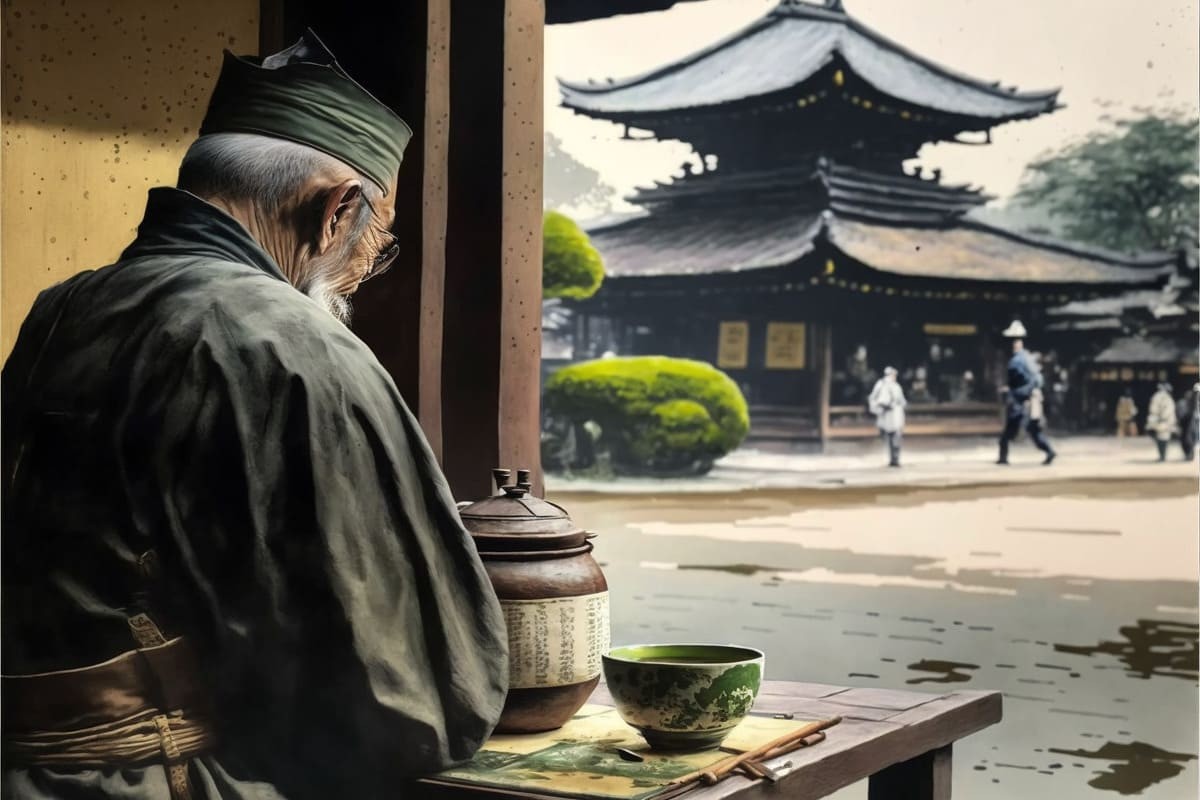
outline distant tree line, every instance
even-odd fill
[[[1067,238],[1120,251],[1167,250],[1196,247],[1200,211],[1200,119],[1180,113],[1162,112],[1116,121],[1112,131],[1096,131],[1084,139],[1031,163],[1014,200],[1016,205],[1044,211]]]

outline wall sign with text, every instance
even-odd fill
[[[749,325],[746,321],[720,322],[717,367],[738,369],[746,368],[748,363]]]
[[[769,369],[804,369],[806,365],[806,323],[782,322],[770,322],[767,326],[767,336],[765,366]]]

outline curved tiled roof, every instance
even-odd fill
[[[1200,358],[1194,343],[1186,344],[1159,337],[1123,337],[1116,340],[1092,360],[1099,364],[1196,364]]]
[[[1168,255],[1132,259],[1043,239],[1035,239],[974,221],[964,219],[951,228],[890,226],[838,218],[829,226],[829,240],[837,248],[854,259],[879,271],[919,278],[949,278],[967,281],[1043,284],[1116,284],[1145,285],[1160,282],[1174,259]]]
[[[768,15],[731,36],[688,57],[641,76],[606,84],[559,81],[563,105],[585,114],[607,118],[706,108],[783,91],[803,84],[838,57],[844,61],[849,71],[883,94],[900,101],[942,113],[976,117],[995,122],[1038,115],[1056,108],[1057,91],[1017,92],[960,74],[927,60],[884,37],[839,10],[786,0]]]
[[[820,214],[815,212],[803,216],[788,206],[725,209],[715,212],[708,208],[672,210],[665,213],[637,217],[603,227],[589,226],[587,231],[593,245],[601,252],[607,277],[640,277],[726,273],[781,266],[794,262],[810,251],[820,228]]]
[[[1028,237],[963,218],[942,226],[897,225],[880,220],[800,211],[784,205],[746,207],[673,209],[605,226],[590,226],[588,235],[604,260],[607,275],[613,279],[717,274],[787,266],[811,252],[818,239],[825,239],[835,250],[873,270],[905,277],[991,284],[1068,285],[1149,288],[1161,284],[1172,267],[1173,256],[1164,253],[1132,258],[1054,241]]]

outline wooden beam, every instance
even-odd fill
[[[467,0],[451,0],[449,182],[447,223],[443,365],[443,469],[458,499],[475,499],[491,492],[490,467],[530,468],[535,494],[541,494],[539,386],[541,298],[542,88],[543,0],[509,0],[484,4]]]
[[[952,745],[942,747],[884,769],[869,779],[868,800],[950,800],[951,795],[952,759]]]
[[[450,58],[450,0],[428,0],[423,163],[424,167],[422,214],[422,275],[420,297],[420,345],[418,353],[418,417],[436,457],[441,461],[443,456],[442,378],[446,256],[445,251],[448,205],[447,175],[450,116]]]
[[[397,220],[394,229],[402,248],[396,265],[387,275],[364,285],[354,297],[353,331],[369,345],[420,422],[427,438],[439,458],[441,446],[441,355],[449,93],[448,62],[450,0],[426,0],[369,7],[365,0],[343,4],[320,3],[315,0],[279,0],[284,12],[278,26],[289,45],[307,27],[311,27],[331,49],[347,72],[407,121],[414,131],[399,173],[396,195]]]
[[[504,73],[507,79],[504,107],[504,139],[502,183],[504,210],[502,221],[502,295],[503,299],[499,447],[500,455],[533,470],[534,492],[543,494],[540,460],[540,379],[542,278],[542,205],[544,138],[543,109],[544,0],[507,0],[505,24]]]
[[[832,322],[817,323],[819,352],[818,411],[818,416],[820,439],[823,445],[830,437],[830,410],[832,383],[832,348],[833,326]]]
[[[260,0],[259,7],[259,55],[264,56],[277,52],[286,47],[285,16],[285,0]]]

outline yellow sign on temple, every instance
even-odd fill
[[[767,340],[765,366],[769,369],[804,369],[806,365],[806,332],[804,323],[770,322],[767,327]]]
[[[954,336],[969,336],[977,334],[978,330],[976,324],[934,323],[924,323],[923,328],[923,332],[927,335]]]
[[[720,327],[717,363],[717,367],[737,369],[746,368],[748,364],[749,322],[739,321],[737,322],[721,322]]]

